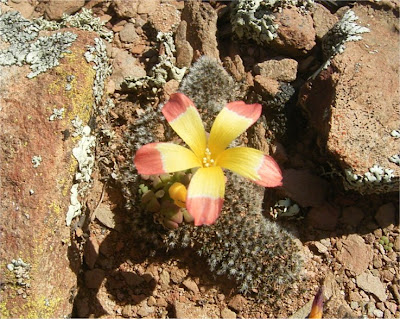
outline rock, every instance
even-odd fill
[[[175,317],[178,319],[192,319],[203,318],[207,318],[208,316],[206,312],[203,308],[199,307],[197,307],[193,304],[187,302],[183,303],[184,302],[175,301],[174,303]]]
[[[318,3],[314,3],[314,4],[311,10],[312,10],[312,16],[317,39],[321,40],[325,35],[333,26],[338,20],[338,18],[334,15],[325,7],[322,4]]]
[[[317,249],[319,253],[324,254],[328,252],[328,251],[327,247],[320,243],[320,242],[317,241],[312,243]]]
[[[110,79],[115,82],[115,86],[117,90],[121,90],[121,85],[123,81],[126,77],[136,77],[138,78],[143,77],[147,74],[144,68],[140,63],[139,60],[134,57],[128,52],[125,50],[115,48],[116,54],[113,63],[113,71],[112,75]]]
[[[394,204],[392,203],[388,203],[384,205],[383,205],[378,208],[378,210],[375,215],[375,219],[378,223],[380,227],[384,228],[392,224],[396,224],[396,208]]]
[[[145,281],[143,278],[135,273],[131,272],[123,272],[122,274],[125,280],[128,285],[134,287],[139,285]]]
[[[70,15],[76,12],[82,8],[85,4],[85,0],[70,0],[66,1],[62,0],[49,0],[45,5],[45,15],[46,19],[51,20],[59,20],[61,19],[63,14]]]
[[[368,272],[364,272],[356,277],[356,280],[357,286],[365,291],[373,294],[381,301],[386,301],[387,297],[386,293],[385,292],[385,287],[381,281],[380,282],[379,278],[374,276]]]
[[[159,307],[167,307],[168,305],[167,300],[166,302],[165,298],[161,297],[157,299],[156,306]]]
[[[142,317],[144,317],[148,316],[154,312],[155,310],[155,308],[147,305],[146,302],[143,302],[137,311],[137,314]]]
[[[113,7],[117,15],[122,18],[135,18],[137,14],[137,10],[139,2],[139,0],[114,0],[113,3]]]
[[[85,282],[86,287],[90,289],[98,289],[102,283],[105,277],[105,272],[101,269],[97,268],[95,269],[86,271],[84,274]]]
[[[355,226],[353,227],[358,226],[364,217],[364,213],[363,210],[358,207],[354,206],[348,206],[343,209],[342,214],[342,222],[348,225]]]
[[[136,32],[136,28],[134,24],[132,23],[126,23],[123,27],[123,28],[119,33],[120,40],[123,42],[130,43],[135,43],[139,38],[138,34]]]
[[[392,130],[398,130],[398,115],[399,75],[399,65],[392,62],[398,60],[398,50],[394,48],[386,48],[387,43],[391,43],[398,40],[398,34],[395,30],[398,21],[397,14],[391,10],[377,10],[357,2],[353,10],[358,17],[357,24],[364,26],[368,25],[370,32],[363,34],[361,41],[346,43],[346,48],[342,54],[338,54],[332,59],[330,67],[320,73],[316,80],[306,83],[301,90],[299,97],[299,102],[306,114],[311,125],[318,134],[319,143],[330,156],[330,160],[343,170],[343,176],[346,176],[345,170],[349,169],[360,177],[348,175],[349,181],[344,179],[345,187],[364,193],[381,193],[398,191],[399,183],[400,167],[387,159],[398,153],[398,140],[391,135]],[[392,176],[390,182],[373,182],[375,172],[380,171],[375,165],[387,170],[394,170],[389,174],[376,173],[380,178]],[[353,179],[360,180],[362,176],[365,182],[357,182]],[[375,19],[370,19],[372,13]]]
[[[239,54],[232,54],[232,56],[228,56],[224,58],[223,63],[224,68],[232,75],[237,82],[240,82],[245,80],[247,75],[246,72],[243,62],[243,61]]]
[[[129,305],[125,305],[122,309],[122,316],[125,318],[132,318],[134,315],[134,310],[132,305],[128,304]]]
[[[265,76],[260,75],[256,75],[254,78],[254,85],[255,91],[263,96],[268,98],[276,96],[279,93],[280,89],[280,85],[278,81],[274,79],[269,78]]]
[[[396,236],[395,241],[394,239],[393,249],[397,252],[399,252],[400,250],[400,236]]]
[[[99,244],[95,236],[91,235],[85,244],[84,253],[84,258],[85,262],[90,269],[93,269],[99,254]]]
[[[316,207],[322,205],[325,201],[327,194],[328,183],[324,180],[318,176],[314,175],[307,170],[285,169],[287,170],[283,170],[283,187],[288,197],[297,202],[300,206],[305,207]]]
[[[321,206],[317,207],[313,207],[307,214],[307,221],[309,225],[313,227],[318,229],[331,231],[336,229],[336,227],[340,213],[339,209],[328,203],[326,203]]]
[[[197,1],[187,1],[183,10],[181,18],[186,21],[188,26],[191,26],[187,30],[186,38],[197,55],[195,55],[195,59],[202,55],[206,55],[219,60],[219,51],[216,37],[217,27],[217,21],[218,17],[217,14],[210,4]]]
[[[197,285],[194,281],[190,279],[187,279],[182,282],[183,286],[184,286],[189,290],[196,294],[199,293],[199,289]]]
[[[236,317],[236,313],[232,311],[228,308],[223,308],[221,311],[221,318],[226,319],[235,319]]]
[[[393,314],[395,314],[398,307],[395,302],[385,301],[385,303],[384,303],[386,308]]]
[[[342,241],[342,247],[339,252],[338,258],[341,262],[345,268],[353,272],[358,275],[366,271],[373,258],[373,251],[371,247],[365,243],[362,237],[356,234],[350,234],[346,239]]]
[[[161,3],[154,12],[151,13],[149,19],[153,26],[157,31],[164,32],[173,32],[176,28],[180,22],[180,13],[173,4],[169,3]]]
[[[84,56],[88,45],[93,45],[95,34],[75,29],[68,30],[79,35],[69,48],[70,52],[57,60],[60,64],[30,79],[26,76],[32,72],[28,65],[0,66],[0,128],[0,149],[1,211],[7,218],[0,218],[1,239],[0,254],[4,266],[0,268],[0,278],[10,278],[6,266],[13,259],[29,260],[30,267],[29,276],[32,283],[26,298],[16,297],[14,288],[1,290],[2,309],[8,309],[10,317],[61,317],[72,312],[72,305],[69,301],[71,288],[76,287],[77,277],[81,263],[79,256],[75,254],[74,245],[70,245],[70,228],[66,226],[66,213],[70,205],[70,193],[77,164],[71,152],[77,143],[77,139],[68,138],[62,132],[73,132],[74,128],[71,122],[78,115],[85,126],[93,112],[92,106],[94,102],[93,91],[95,72]],[[49,120],[54,108],[58,110],[64,109],[63,115],[53,121]],[[67,75],[74,75],[70,91],[66,91]],[[32,160],[34,156],[41,156],[40,166],[34,167]],[[43,301],[48,298],[50,306],[43,313]],[[46,38],[56,32],[48,32],[41,34],[44,43]],[[44,55],[49,52],[40,51]],[[30,195],[30,189],[35,192]]]
[[[79,318],[86,318],[88,317],[90,312],[89,305],[89,298],[77,298],[77,299],[73,301],[76,303],[76,310]]]
[[[229,301],[228,306],[237,312],[239,312],[244,309],[244,308],[247,304],[247,300],[241,295],[237,294]]]
[[[295,6],[288,8],[284,8],[275,14],[275,22],[278,26],[277,33],[278,36],[271,41],[271,46],[277,51],[292,57],[301,56],[307,54],[315,45],[315,31],[313,25],[313,21],[310,13],[305,13]]]
[[[158,9],[159,9],[160,1],[161,0],[147,0],[145,1],[140,1],[138,6],[137,8],[137,12],[139,15],[142,14],[146,14],[150,15]]]
[[[298,63],[296,60],[285,58],[275,59],[268,60],[257,64],[254,67],[255,74],[264,76],[275,80],[287,82],[291,82],[295,80],[297,75],[297,69]]]
[[[167,289],[169,285],[170,281],[170,275],[168,271],[164,269],[161,273],[160,276],[159,283],[161,284],[161,288],[163,289]]]
[[[184,21],[181,21],[177,29],[175,37],[176,53],[176,63],[177,67],[181,68],[184,67],[190,67],[191,64],[193,59],[193,49],[190,44],[186,39],[187,27],[187,22],[183,20]]]
[[[31,3],[28,1],[8,1],[7,4],[12,8],[20,12],[23,17],[27,19],[32,18],[34,17],[35,13],[35,6]]]
[[[178,284],[179,284],[183,281],[187,274],[187,271],[186,271],[182,269],[177,269],[177,270],[172,272],[170,276],[171,279],[173,283]]]
[[[147,304],[149,304],[147,305],[151,307],[156,305],[157,303],[157,299],[156,301],[155,297],[151,296],[148,298]]]
[[[95,217],[105,226],[111,229],[114,229],[116,225],[115,215],[111,209],[110,210],[110,206],[104,203],[101,203],[97,208],[95,212]]]

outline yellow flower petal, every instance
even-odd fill
[[[179,145],[171,143],[151,143],[145,145],[138,150],[135,155],[134,162],[139,174],[150,175],[168,173],[179,171],[201,166],[201,162],[191,150]]]
[[[175,131],[193,151],[198,157],[202,157],[206,146],[206,135],[203,124],[198,111],[191,100],[187,96],[182,93],[176,93],[171,96],[169,100],[162,109],[162,112],[170,125]]]
[[[247,104],[242,101],[227,103],[227,106],[221,110],[215,120],[211,130],[208,142],[208,147],[213,155],[216,156],[221,152],[236,138],[255,122],[260,116],[262,108],[260,104]]]
[[[194,219],[194,223],[196,226],[213,224],[218,217],[222,208],[223,200],[225,189],[225,178],[222,169],[219,167],[211,167],[209,168],[199,168],[192,178],[189,185],[188,194],[186,201],[186,207],[189,213]]]
[[[237,147],[235,148],[231,148],[224,151],[216,158],[216,165],[217,165],[230,170],[249,179],[254,182],[265,187],[274,187],[282,185],[282,174],[278,165],[272,157],[266,155],[261,151],[252,148],[244,147]]]

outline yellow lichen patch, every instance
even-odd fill
[[[89,63],[85,59],[81,48],[76,47],[71,49],[71,53],[65,54],[64,58],[65,62],[54,68],[54,72],[57,74],[57,78],[53,82],[49,84],[48,91],[50,94],[64,97],[69,101],[69,105],[58,105],[57,108],[65,107],[65,117],[70,121],[77,117],[79,117],[84,123],[88,122],[91,115],[92,106],[94,101],[93,92],[93,87],[95,75],[95,71]],[[64,66],[74,66],[74,71]],[[68,83],[70,86],[70,90],[65,90]],[[72,80],[68,81],[67,78],[72,75]]]

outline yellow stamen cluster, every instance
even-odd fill
[[[210,148],[206,148],[205,152],[205,156],[203,158],[203,167],[207,167],[206,168],[211,166],[215,166],[215,162],[213,158],[211,157],[211,153],[209,149]]]

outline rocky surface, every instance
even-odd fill
[[[77,164],[71,152],[77,140],[71,136],[74,130],[71,121],[77,116],[87,123],[92,113],[94,76],[95,72],[84,56],[88,45],[93,45],[94,34],[77,30],[71,30],[79,36],[71,47],[71,53],[60,59],[60,65],[32,79],[28,79],[29,66],[1,66],[0,120],[1,124],[0,141],[1,148],[0,159],[2,164],[0,169],[2,218],[0,223],[2,242],[0,253],[2,261],[0,271],[2,290],[1,317],[58,317],[72,313],[72,306],[69,300],[71,291],[76,285],[76,276],[80,266],[80,260],[73,248],[70,235],[70,228],[65,225],[65,215],[70,204],[70,191]],[[26,277],[22,283],[16,272],[11,269],[12,261],[20,259],[28,265]],[[50,121],[55,109],[62,110],[61,115]],[[72,83],[67,79],[72,76]]]
[[[293,4],[273,13],[279,26],[277,36],[268,47],[244,39],[238,40],[229,28],[230,7],[224,2],[140,1],[63,1],[31,2],[24,7],[21,2],[9,0],[9,4],[0,3],[5,12],[12,7],[24,12],[25,17],[48,15],[49,7],[68,14],[69,6],[91,8],[115,36],[107,46],[108,57],[112,59],[114,72],[106,88],[110,102],[97,113],[95,130],[97,135],[96,164],[88,194],[82,199],[85,209],[83,216],[74,220],[71,228],[65,226],[65,214],[70,203],[70,191],[76,166],[71,152],[76,142],[70,122],[78,113],[88,122],[91,109],[81,107],[93,104],[92,89],[95,72],[82,56],[96,34],[75,30],[79,37],[58,66],[28,81],[29,66],[1,67],[0,117],[2,204],[1,234],[3,244],[1,248],[1,317],[88,317],[199,318],[307,317],[315,294],[320,286],[324,287],[324,317],[346,317],[394,318],[400,316],[399,270],[400,234],[398,215],[398,195],[391,189],[369,189],[370,196],[362,196],[358,187],[349,192],[343,185],[343,170],[350,167],[358,174],[364,174],[375,164],[392,169],[398,177],[398,166],[386,159],[398,152],[392,130],[399,130],[395,99],[398,89],[398,54],[394,44],[396,40],[395,22],[400,7],[393,1],[372,2],[360,4],[342,3],[340,8],[327,2],[309,10]],[[171,133],[150,110],[156,110],[181,84],[171,64],[181,68],[188,67],[204,53],[219,60],[238,83],[229,87],[239,90],[222,96],[240,96],[247,101],[263,103],[265,118],[240,141],[254,144],[275,157],[284,171],[284,184],[282,189],[265,191],[264,216],[276,221],[295,236],[304,264],[301,273],[303,279],[295,284],[297,293],[277,298],[272,302],[240,293],[234,280],[211,271],[204,257],[199,257],[190,245],[184,249],[155,249],[161,228],[146,233],[147,224],[139,219],[142,237],[136,235],[139,209],[127,209],[137,193],[133,179],[132,157],[137,143],[154,135],[156,140],[170,139]],[[324,61],[320,54],[321,40],[347,9],[344,5],[351,5],[359,18],[358,23],[371,29],[357,42],[348,42],[343,53],[335,56],[327,70],[323,70],[314,80],[307,80]],[[147,79],[144,86],[132,91],[120,86],[127,76]],[[161,43],[156,37],[159,31],[173,33],[175,48],[166,40]],[[152,87],[151,77],[159,75],[166,84]],[[53,109],[65,108],[63,118],[59,120]],[[144,132],[134,129],[141,123],[150,123]],[[208,73],[207,83],[212,83],[212,73]],[[127,140],[132,131],[137,135]]]

